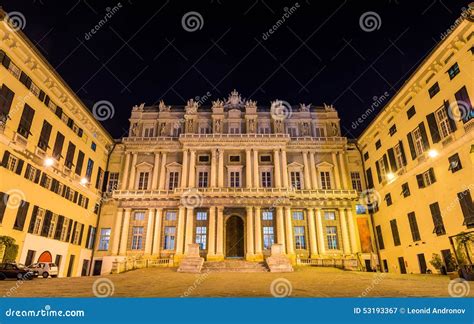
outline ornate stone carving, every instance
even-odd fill
[[[300,103],[300,106],[299,111],[302,112],[310,112],[310,110],[311,104],[305,105],[307,104]]]
[[[339,129],[336,123],[332,122],[331,125],[332,132],[333,136],[339,136]]]
[[[325,102],[323,105],[325,110],[328,111],[336,111],[333,105],[331,104],[332,105],[327,105]]]
[[[244,102],[242,99],[240,94],[234,89],[228,97],[228,99],[225,104],[224,106],[227,108],[240,108],[244,107]]]
[[[169,106],[165,105],[164,101],[162,100],[160,100],[159,107],[159,112],[170,112],[171,106]]]
[[[138,136],[139,125],[138,123],[134,123],[131,125],[130,132],[132,137]]]
[[[186,114],[196,114],[199,107],[199,103],[195,101],[193,100],[195,99],[189,99],[185,108]]]
[[[146,104],[142,103],[139,105],[134,105],[132,109],[132,111],[143,111],[144,107],[144,105]]]

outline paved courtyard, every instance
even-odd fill
[[[448,276],[432,275],[410,275],[352,272],[329,268],[304,267],[295,269],[294,273],[247,273],[215,272],[200,274],[189,274],[177,273],[176,269],[164,268],[141,269],[125,273],[98,277],[90,277],[45,279],[39,278],[32,281],[21,282],[8,280],[0,281],[0,296],[23,297],[81,297],[94,296],[93,289],[94,282],[96,282],[95,289],[99,294],[109,294],[111,290],[110,281],[113,285],[113,297],[178,297],[182,296],[199,297],[272,297],[272,282],[276,282],[273,286],[273,293],[286,295],[291,291],[291,297],[355,297],[360,296],[377,297],[404,296],[449,297],[448,286],[450,280]],[[468,296],[474,297],[474,284],[470,283],[468,289],[464,285],[464,290],[470,290]]]

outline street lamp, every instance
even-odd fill
[[[46,157],[48,158],[45,158],[44,162],[44,166],[48,167],[53,166],[55,161],[54,160],[54,159],[50,157]]]

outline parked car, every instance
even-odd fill
[[[50,276],[55,279],[58,275],[59,270],[57,265],[55,263],[47,262],[39,262],[31,265],[28,268],[38,272],[39,276],[42,276],[43,278],[47,278]]]
[[[35,270],[30,269],[21,264],[12,263],[9,262],[5,263],[0,263],[0,281],[9,278],[15,278],[18,280],[31,280],[36,277],[38,277],[39,272]]]

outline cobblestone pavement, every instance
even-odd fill
[[[111,291],[109,287],[101,287],[100,283],[106,286],[104,278],[110,279],[113,285],[113,297],[178,297],[182,296],[199,297],[272,297],[271,286],[274,279],[285,278],[291,283],[291,297],[353,297],[364,296],[371,297],[412,296],[435,297],[450,296],[448,289],[450,280],[448,276],[434,275],[410,275],[352,272],[329,268],[304,267],[295,269],[294,273],[219,273],[189,274],[177,273],[175,268],[160,268],[142,269],[119,274],[96,277],[88,277],[45,279],[39,278],[32,281],[18,281],[10,280],[0,281],[0,296],[15,297],[81,297],[94,296],[93,289],[94,282],[101,280],[96,283],[96,291],[105,294]],[[470,290],[468,296],[474,297],[474,284],[470,283],[468,287],[464,286],[464,290]],[[287,287],[274,288],[278,293],[279,289],[288,292]]]

